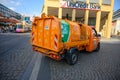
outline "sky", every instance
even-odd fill
[[[14,11],[15,11],[23,15],[32,16],[30,17],[34,16],[37,16],[41,14],[41,12],[44,2],[44,0],[0,0],[0,3],[13,10]],[[115,1],[114,4],[114,11],[117,11],[115,10],[120,9],[120,0],[113,0]]]
[[[120,0],[114,0],[114,11],[118,10],[119,8],[120,10]]]
[[[13,10],[14,11],[19,13],[23,15],[34,16],[40,15],[41,11],[43,6],[44,0],[0,0],[0,3]]]

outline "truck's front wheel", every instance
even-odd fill
[[[68,64],[73,65],[78,61],[78,54],[76,50],[75,52],[71,53],[67,53],[66,59]]]
[[[100,43],[98,43],[97,48],[95,50],[96,52],[100,50]]]

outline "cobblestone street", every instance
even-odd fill
[[[38,67],[40,69],[37,69],[38,73],[36,76],[37,76],[37,80],[120,80],[120,52],[119,48],[120,44],[120,40],[116,39],[106,40],[107,39],[102,39],[101,42],[101,48],[99,52],[94,52],[90,53],[84,52],[80,52],[79,57],[78,63],[72,66],[68,65],[64,60],[60,61],[56,61],[46,57],[42,56],[38,61],[40,67]],[[29,33],[5,33],[1,34],[0,35],[0,80],[36,80],[34,79],[30,79],[31,75],[33,69],[37,67],[34,67],[36,60],[35,62],[36,56],[34,55],[41,55],[37,53],[32,51],[29,38]]]
[[[47,58],[46,57],[42,58],[41,68],[39,73],[38,80],[40,80],[42,77],[42,80],[49,80],[51,77],[51,80],[120,80],[120,52],[119,48],[120,44],[120,40],[116,39],[112,39],[108,40],[106,39],[102,39],[101,42],[101,50],[98,52],[86,53],[88,52],[80,52],[79,57],[78,63],[73,66],[68,65],[65,61],[55,61],[51,59]],[[50,72],[48,72],[49,69]],[[46,63],[48,64],[43,64]],[[47,72],[46,70],[47,69]]]
[[[29,43],[29,34],[26,33],[26,35],[13,33],[7,33],[5,34],[0,34],[0,80],[20,80],[22,77],[27,67],[33,56],[33,51],[32,53],[31,47]]]

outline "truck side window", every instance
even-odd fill
[[[92,30],[92,34],[95,36],[97,36],[97,33],[95,29],[93,27]]]

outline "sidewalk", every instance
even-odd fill
[[[108,43],[116,43],[120,42],[120,36],[112,36],[110,39],[102,37],[101,36],[101,41],[100,39],[101,43],[105,43],[103,42]]]
[[[113,35],[111,38],[115,39],[119,39],[120,41],[120,36],[116,35]]]

